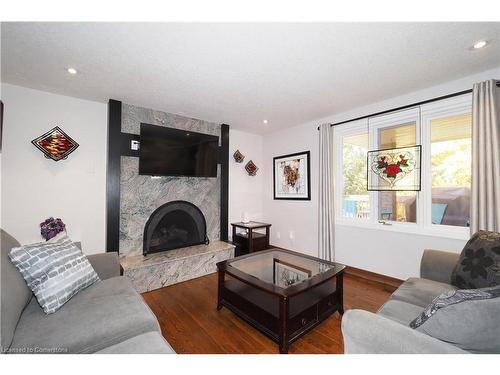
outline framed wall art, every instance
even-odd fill
[[[404,147],[371,151],[367,152],[367,191],[421,191],[421,145],[416,146]]]
[[[273,191],[275,200],[310,200],[310,151],[303,152],[275,157],[273,159],[273,180],[274,186]]]

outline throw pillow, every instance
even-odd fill
[[[500,233],[488,231],[477,231],[470,239],[465,246],[452,273],[451,282],[453,285],[461,289],[475,289],[500,285]]]
[[[80,291],[100,280],[90,263],[81,250],[76,247],[64,233],[46,242],[21,246],[12,249],[9,254],[10,259],[23,276],[28,286],[33,292],[38,302],[46,314],[54,313],[71,298]]]
[[[443,341],[448,342],[468,351],[480,353],[498,353],[500,349],[500,326],[497,321],[500,313],[500,286],[478,289],[454,290],[446,292],[435,298],[431,304],[414,320],[410,323],[410,327]]]

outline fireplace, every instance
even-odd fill
[[[204,216],[200,209],[195,205],[186,201],[172,201],[161,206],[154,211],[146,223],[144,231],[143,244],[143,255],[185,247],[202,244],[208,244],[209,242],[206,231],[206,221]]]

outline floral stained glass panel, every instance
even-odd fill
[[[367,162],[368,176],[368,183],[367,190],[372,191],[420,191],[421,187],[420,178],[421,180],[421,145],[372,151],[368,152]]]

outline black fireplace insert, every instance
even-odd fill
[[[185,247],[203,244],[209,244],[209,241],[206,230],[206,220],[201,210],[195,205],[189,202],[179,200],[166,203],[154,211],[146,223],[144,231],[143,244],[143,255]]]

